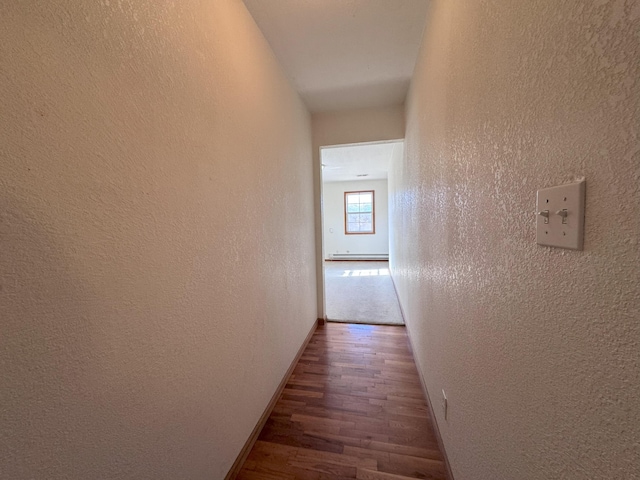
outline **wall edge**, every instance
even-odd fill
[[[234,462],[224,480],[234,480],[240,472],[250,452],[253,447],[273,410],[283,391],[297,364],[316,330],[318,326],[324,324],[324,319],[317,318],[314,322],[310,330],[299,349],[265,409]]]

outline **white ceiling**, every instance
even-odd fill
[[[331,147],[321,149],[321,157],[323,182],[387,179],[389,165],[395,148],[401,148],[403,142],[392,142]]]
[[[309,108],[312,112],[403,104],[409,86],[423,32],[429,0],[244,0],[245,4],[268,41],[285,71]]]

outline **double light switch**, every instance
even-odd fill
[[[579,250],[583,249],[584,228],[585,180],[572,183],[538,190],[537,195],[537,243],[542,245]]]

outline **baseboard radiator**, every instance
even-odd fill
[[[326,260],[331,260],[335,261],[344,260],[354,260],[385,261],[389,261],[389,254],[357,254],[349,253],[341,254],[337,253],[335,254],[330,254]]]

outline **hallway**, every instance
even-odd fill
[[[352,478],[363,479],[400,479],[414,478],[447,479],[446,471],[404,327],[329,323],[317,329],[305,350],[239,475],[238,480],[296,479],[333,480]]]
[[[640,41],[640,0],[559,1],[335,0],[101,0],[21,0],[0,2],[0,388],[0,479],[220,480],[238,472],[289,380],[288,386],[243,471],[243,479],[444,478],[435,436],[455,480],[640,480]],[[327,316],[323,269],[325,259],[388,258],[406,327],[331,323],[314,332]],[[381,168],[366,168],[364,156],[337,159],[337,151],[395,144]],[[561,186],[580,193],[576,208],[554,208]],[[550,247],[544,236],[559,237],[581,237],[581,250]],[[554,191],[549,210],[540,202]],[[422,385],[434,408],[426,410]]]
[[[330,262],[324,261],[325,275],[326,308],[328,320],[334,321],[354,323],[403,325],[404,323],[398,300],[390,274],[388,261],[336,261]]]

